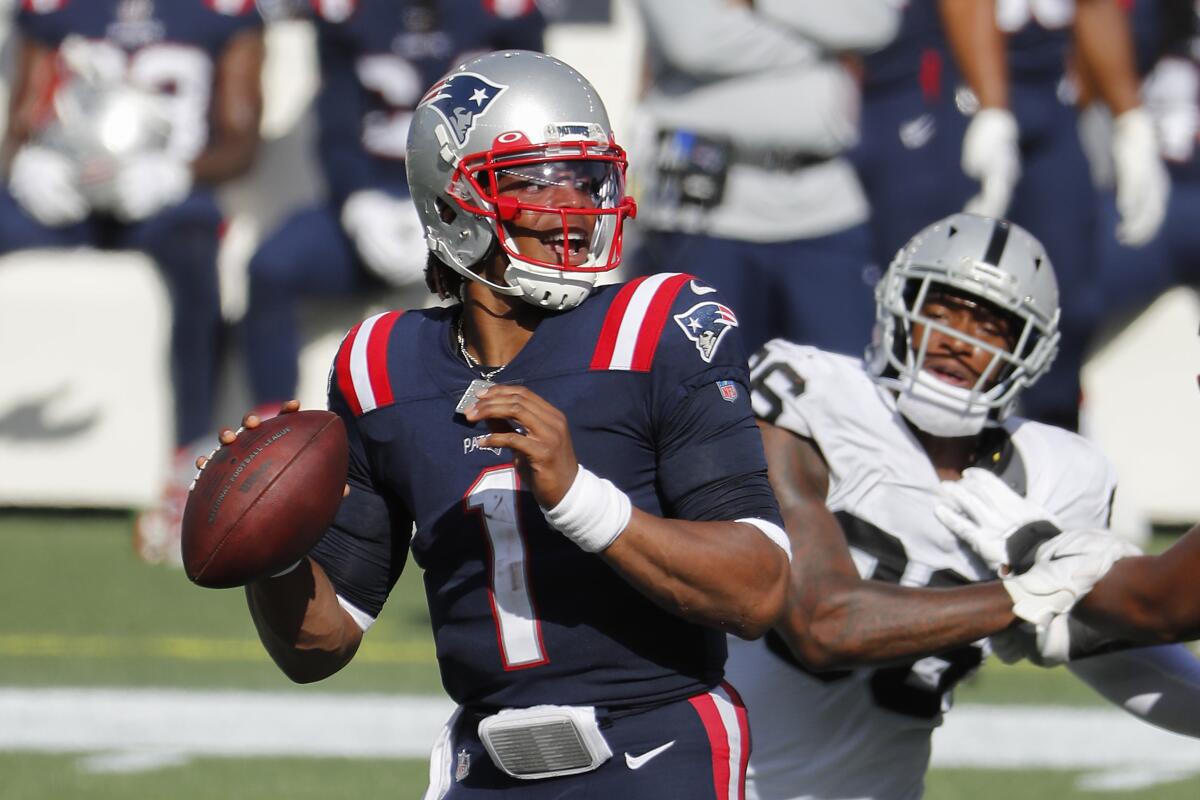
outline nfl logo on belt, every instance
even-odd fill
[[[722,399],[728,402],[734,402],[738,396],[738,392],[736,384],[732,381],[726,380],[717,381],[717,383]]]

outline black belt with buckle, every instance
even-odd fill
[[[731,153],[730,163],[756,167],[774,171],[793,171],[821,164],[830,161],[834,156],[824,154],[776,148],[756,148],[734,147]]]
[[[734,165],[745,165],[778,172],[792,172],[829,161],[834,156],[780,148],[736,146],[727,138],[701,135],[685,130],[661,130],[658,137],[658,148],[654,160],[656,176],[654,198],[656,203],[665,206],[690,206],[709,208],[719,205],[723,199],[728,169]]]

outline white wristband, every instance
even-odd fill
[[[541,509],[548,523],[587,552],[598,553],[609,547],[628,525],[632,511],[630,498],[609,480],[603,479],[580,465],[576,477],[565,495],[553,509]]]

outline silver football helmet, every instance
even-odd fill
[[[500,292],[552,310],[571,309],[587,297],[600,273],[617,268],[621,260],[623,220],[636,214],[636,203],[625,195],[626,155],[614,139],[604,105],[590,82],[568,65],[543,53],[512,50],[490,53],[464,63],[433,85],[418,104],[409,129],[406,164],[411,194],[424,227],[428,248],[456,272]],[[554,261],[519,250],[515,221],[558,217],[552,228],[539,233]],[[492,282],[473,270],[491,252],[497,245],[510,261],[501,283]]]
[[[958,212],[929,226],[912,238],[897,254],[876,289],[876,327],[872,343],[867,349],[867,365],[876,382],[898,392],[900,411],[925,430],[940,435],[966,435],[1005,418],[1010,413],[1021,390],[1037,381],[1049,368],[1058,350],[1060,307],[1055,273],[1041,243],[1023,228],[1007,221]],[[1012,316],[1016,343],[1010,351],[972,337],[921,313],[928,296],[939,291],[982,300]],[[970,389],[959,388],[923,373],[931,333],[935,331],[957,338],[992,355],[988,365]],[[921,325],[924,332],[919,341],[914,341],[914,325]]]

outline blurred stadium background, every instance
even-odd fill
[[[178,571],[140,564],[129,547],[130,509],[154,501],[171,442],[166,352],[168,304],[155,268],[135,253],[25,252],[0,259],[0,540],[5,548],[0,617],[0,799],[33,798],[420,796],[425,786],[425,754],[448,706],[438,684],[418,574],[410,571],[353,666],[315,688],[289,685],[259,647],[238,591],[212,592],[191,587]],[[1200,744],[1141,725],[1101,702],[1064,671],[990,665],[967,685],[936,742],[929,798],[977,797],[1078,798],[1192,798],[1200,795]],[[1199,443],[1200,300],[1179,288],[1110,336],[1086,366],[1085,427],[1117,463],[1122,480],[1116,525],[1124,534],[1164,547],[1173,531],[1200,518],[1190,458]],[[262,150],[254,173],[226,189],[222,197],[230,221],[220,254],[224,311],[231,322],[243,312],[245,265],[264,231],[320,191],[317,170],[307,155],[313,128],[307,109],[316,85],[312,30],[304,22],[282,22],[269,29]],[[549,49],[586,73],[609,102],[618,134],[636,141],[634,106],[640,78],[640,31],[627,0],[584,0],[576,5],[599,22],[559,22],[550,29]],[[300,397],[306,407],[321,406],[330,353],[345,329],[367,309],[348,303],[309,312]],[[233,425],[248,406],[232,352],[219,422]]]

